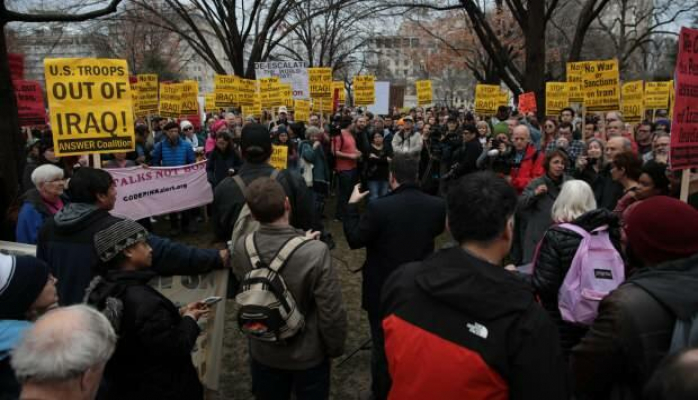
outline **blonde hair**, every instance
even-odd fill
[[[557,223],[564,223],[571,222],[587,212],[597,208],[597,204],[592,190],[588,183],[580,180],[571,180],[564,183],[559,195],[553,205],[551,213],[553,221]]]
[[[491,134],[491,132],[490,127],[488,123],[484,121],[480,121],[476,123],[476,128],[478,129],[483,126],[486,128],[486,135],[488,138]]]

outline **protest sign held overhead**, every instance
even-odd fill
[[[278,77],[272,77],[268,78],[263,78],[259,79],[259,91],[261,102],[261,107],[265,109],[269,109],[280,105],[279,89],[280,81]]]
[[[317,99],[331,99],[332,77],[332,68],[317,67],[315,68],[308,68],[310,97]]]
[[[568,62],[566,68],[566,80],[568,84],[568,88],[569,102],[581,103],[584,101],[584,97],[582,89],[582,73],[586,62]]]
[[[662,109],[667,110],[669,107],[669,101],[672,82],[670,81],[666,81],[662,82],[646,82],[644,94],[645,96],[645,108],[654,110],[657,109]]]
[[[237,89],[237,77],[232,75],[222,75],[216,74],[214,77],[214,103],[216,108],[224,108],[236,106],[235,97],[235,93]]]
[[[475,90],[475,112],[485,115],[492,115],[496,114],[500,99],[501,93],[500,85],[477,84]]]
[[[418,105],[422,106],[423,105],[427,105],[432,103],[433,99],[432,82],[429,80],[423,80],[417,81],[415,83],[418,100]]]
[[[295,120],[299,122],[308,122],[310,114],[310,101],[306,100],[294,100],[294,112]]]
[[[675,99],[674,114],[671,127],[670,165],[673,170],[698,167],[698,29],[681,28],[679,39],[679,47],[675,75]]]
[[[182,89],[181,106],[180,115],[191,115],[198,114],[198,82],[191,80],[187,80],[182,82]]]
[[[583,67],[582,80],[582,88],[584,95],[584,103],[586,110],[591,112],[602,111],[611,111],[620,110],[620,81],[619,77],[618,60],[614,60],[592,61],[585,63]]]
[[[546,82],[546,116],[559,116],[563,108],[569,107],[569,101],[568,84],[565,82]]]
[[[173,118],[177,118],[182,114],[181,110],[182,104],[182,96],[183,84],[179,83],[166,83],[164,82],[160,84],[160,92],[159,115],[163,117]]]
[[[358,75],[353,78],[354,100],[355,105],[370,105],[375,103],[375,76],[369,75]]]
[[[46,114],[44,105],[42,89],[39,82],[33,81],[15,80],[13,83],[17,103],[20,126],[44,125],[46,121]]]
[[[622,87],[622,111],[625,122],[634,123],[641,122],[644,118],[644,81],[634,81],[630,82],[624,83]]]
[[[136,114],[139,115],[156,114],[158,111],[158,94],[159,90],[158,81],[158,76],[155,74],[137,74],[138,102],[136,109]]]
[[[204,95],[204,108],[206,112],[213,112],[216,110],[215,101],[215,94],[213,93],[208,93]]]
[[[308,61],[271,61],[269,62],[255,62],[255,74],[258,80],[259,78],[278,77],[281,83],[290,84],[292,88],[292,98],[306,99],[310,97],[309,86]]]
[[[48,97],[55,152],[59,156],[130,151],[135,149],[133,114],[127,63],[123,60],[101,59],[88,59],[48,59],[44,60],[46,87]]]
[[[519,102],[518,107],[519,111],[525,114],[530,112],[537,113],[537,107],[535,93],[533,92],[528,92],[520,95],[519,98]]]

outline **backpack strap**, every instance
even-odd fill
[[[286,241],[278,251],[267,267],[277,273],[281,270],[287,261],[296,250],[302,245],[310,240],[302,236],[296,236]],[[245,249],[253,269],[259,268],[262,261],[257,248],[254,235],[256,234],[253,232],[245,237]]]
[[[578,234],[584,238],[588,238],[590,235],[590,233],[584,229],[574,224],[568,223],[564,223],[557,226],[574,232]]]
[[[247,186],[244,181],[239,174],[232,177],[234,181],[238,186],[242,192],[244,197],[246,198],[247,196]],[[279,170],[274,169],[271,174],[270,177],[271,179],[276,180],[279,174]]]
[[[293,253],[301,246],[311,239],[301,236],[297,236],[288,240],[280,249],[270,263],[269,268],[275,272],[279,273]]]

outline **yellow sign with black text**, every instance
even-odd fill
[[[358,75],[353,78],[354,100],[355,105],[371,105],[375,103],[375,76],[369,75]]]
[[[622,85],[622,113],[625,122],[632,123],[641,122],[644,118],[644,82],[641,80],[637,81],[627,82]]]
[[[620,110],[620,81],[619,76],[618,61],[614,59],[613,60],[591,61],[584,64],[582,75],[582,90],[584,94],[584,104],[587,112],[612,111]]]
[[[662,82],[647,82],[645,89],[645,107],[648,109],[661,109],[665,110],[669,109],[669,103],[671,88],[673,83],[670,81],[666,81]]]
[[[429,80],[421,80],[415,82],[416,89],[418,101],[418,105],[421,106],[427,105],[432,103],[433,99],[432,82]]]
[[[179,118],[181,114],[183,83],[160,83],[160,100],[159,115],[168,118]]]
[[[137,74],[138,99],[138,103],[136,110],[137,115],[141,115],[156,114],[158,111],[158,94],[159,90],[158,81],[158,76],[155,74]]]
[[[501,90],[499,85],[477,84],[475,90],[475,113],[482,115],[495,115],[501,99]]]
[[[272,145],[272,154],[269,162],[275,169],[279,170],[283,170],[287,168],[288,152],[288,146],[282,146]]]
[[[569,87],[567,82],[546,82],[546,115],[551,117],[560,115],[562,109],[569,107]]]
[[[91,153],[111,153],[135,150],[134,125],[132,99],[127,62],[125,60],[76,58],[74,59],[44,59],[46,87],[55,152],[57,156],[81,155]]]
[[[332,85],[332,68],[318,67],[313,68],[308,68],[308,74],[310,97],[315,98],[331,99],[332,95],[331,91]]]

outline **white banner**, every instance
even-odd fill
[[[390,96],[390,82],[375,82],[375,103],[367,107],[369,111],[376,115],[385,115],[389,114],[390,108],[389,102]]]
[[[256,62],[255,67],[256,79],[274,77],[279,77],[281,82],[292,85],[294,99],[308,99],[310,95],[309,90],[308,69],[308,61],[273,61],[271,62]]]
[[[131,168],[113,169],[105,169],[114,179],[117,191],[117,198],[115,206],[111,213],[116,216],[136,220],[144,218],[198,207],[213,202],[212,188],[207,180],[206,169],[206,160],[197,163],[178,167],[148,167],[140,166]]]

